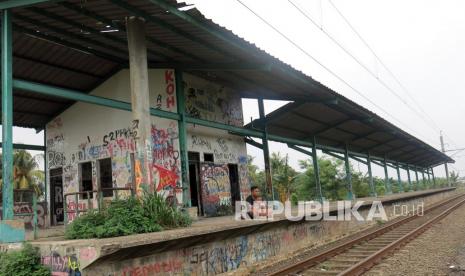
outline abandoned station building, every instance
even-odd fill
[[[129,190],[109,190],[109,188],[130,188],[137,183],[137,168],[134,161],[134,140],[137,135],[137,122],[133,122],[130,112],[84,103],[75,103],[47,124],[46,131],[47,154],[50,179],[52,222],[55,224],[63,222],[63,194],[79,193],[78,197],[67,197],[69,215],[76,207],[85,210],[89,202],[95,206],[97,197],[93,194],[100,190],[105,198],[114,198],[116,193],[123,194]],[[196,125],[189,125],[187,135],[190,195],[192,206],[198,207],[200,213],[208,216],[215,215],[219,206],[230,206],[233,200],[245,199],[249,192],[247,169],[246,145],[241,137],[231,135],[224,131]],[[231,89],[189,74],[183,74],[186,114],[193,117],[241,127],[243,123],[241,98]],[[183,194],[179,145],[178,121],[151,116],[151,143],[153,162],[153,174],[156,191],[181,203]],[[166,111],[177,112],[175,72],[170,69],[152,69],[148,71],[150,107]],[[92,95],[128,102],[131,98],[130,91],[129,70],[121,70],[90,93]],[[75,198],[79,198],[79,203],[75,204]]]
[[[99,208],[108,201],[147,191],[161,194],[174,204],[187,208],[190,214],[209,217],[229,214],[236,200],[244,200],[250,193],[246,144],[261,148],[264,158],[266,193],[273,194],[272,173],[270,167],[268,141],[284,143],[291,149],[308,155],[313,161],[315,190],[319,200],[323,200],[317,153],[322,153],[344,160],[347,199],[355,199],[352,184],[350,159],[367,165],[371,195],[376,197],[371,170],[372,163],[384,168],[386,193],[392,192],[388,166],[397,170],[397,191],[412,191],[412,182],[420,183],[419,174],[425,182],[425,174],[434,178],[433,167],[445,165],[454,161],[448,156],[368,110],[262,50],[204,16],[195,8],[185,9],[187,4],[172,0],[53,1],[41,0],[0,0],[2,15],[2,145],[2,216],[0,232],[6,229],[10,236],[0,236],[0,243],[25,240],[24,224],[16,223],[25,217],[16,212],[19,203],[14,201],[13,164],[13,148],[45,151],[45,202],[40,202],[39,222],[33,225],[41,228],[68,223],[87,210]],[[44,146],[13,144],[12,126],[45,130]],[[259,118],[251,122],[244,122],[242,98],[256,99]],[[289,103],[269,114],[265,113],[264,100],[281,100]],[[409,187],[402,187],[400,169],[407,171]]]

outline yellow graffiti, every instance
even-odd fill
[[[135,177],[136,191],[137,195],[141,195],[143,191],[142,187],[143,177],[141,170],[141,167],[140,160],[135,160]]]
[[[71,270],[75,271],[80,269],[79,263],[75,260],[72,260],[71,257],[68,257],[68,266]]]

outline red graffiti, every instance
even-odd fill
[[[142,276],[155,275],[161,273],[180,272],[182,268],[182,261],[175,259],[173,260],[164,261],[151,264],[141,265],[143,266],[128,267],[124,268],[121,275],[124,276]]]
[[[74,202],[69,202],[67,206],[67,209],[68,221],[71,222],[75,219],[77,214],[76,211],[76,203]],[[77,209],[80,211],[86,210],[86,204],[83,202],[81,202],[77,204]]]
[[[168,109],[174,106],[175,104],[175,99],[174,94],[175,90],[174,79],[174,71],[172,70],[166,70],[165,73],[165,78],[166,90],[167,96],[166,105]]]
[[[166,187],[170,186],[174,188],[176,188],[176,184],[179,177],[176,173],[169,170],[158,165],[154,164],[153,167],[158,171],[159,177],[159,183],[157,187],[157,192],[160,191]]]

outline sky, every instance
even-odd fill
[[[194,5],[208,18],[232,31],[267,52],[309,75],[318,81],[380,115],[399,127],[436,148],[440,148],[439,134],[443,131],[447,149],[465,148],[465,130],[462,126],[462,121],[465,117],[465,77],[465,56],[463,51],[465,44],[465,1],[397,0],[330,0],[221,0],[187,0]],[[270,150],[289,154],[290,164],[298,168],[298,160],[306,157],[278,143],[272,143]],[[257,103],[253,100],[243,100],[245,122],[258,117]],[[451,168],[465,175],[465,151],[454,154],[456,163]],[[249,9],[267,21],[311,56],[304,53],[252,13]],[[248,146],[248,152],[255,156],[258,164],[263,166],[260,150]],[[279,107],[280,103],[268,102],[266,108],[267,113]],[[443,167],[436,167],[435,174],[440,176],[445,175]],[[358,33],[370,48],[368,48],[356,34]],[[383,174],[378,167],[375,174]],[[303,10],[304,15],[295,6]],[[331,35],[332,41],[325,33]]]
[[[309,75],[318,81],[383,117],[399,127],[438,149],[440,148],[439,131],[443,131],[447,149],[465,148],[465,128],[461,126],[465,115],[464,101],[465,74],[465,1],[457,0],[434,1],[430,0],[354,0],[348,1],[336,0],[230,0],[186,0],[194,5],[206,16],[269,53]],[[43,133],[36,134],[34,130],[14,128],[14,141],[18,143],[43,144]],[[270,143],[270,150],[284,155],[289,154],[289,164],[298,169],[298,161],[308,157],[287,148],[284,144]],[[243,99],[243,106],[245,123],[258,116],[257,101]],[[450,167],[465,176],[465,150],[454,154],[456,163]],[[244,6],[249,8],[271,24],[310,55],[305,54],[262,21]],[[248,145],[248,152],[255,157],[256,164],[263,168],[262,152]],[[266,113],[270,112],[285,103],[266,100]],[[347,23],[344,17],[381,60],[377,59]],[[435,175],[445,176],[443,167],[436,167]],[[375,175],[383,175],[382,169],[374,166]],[[365,166],[354,163],[354,167],[366,172]],[[344,50],[326,36],[325,32],[331,36]],[[299,7],[306,16],[299,12],[295,6]],[[406,173],[402,171],[402,178],[406,179]],[[357,59],[358,64],[347,52]],[[395,80],[389,72],[395,75]]]

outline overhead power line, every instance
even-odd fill
[[[412,111],[429,126],[435,131],[439,131],[438,127],[434,125],[432,126],[430,122],[426,121],[423,115],[414,108],[406,101],[395,91],[389,86],[364,64],[348,50],[338,41],[330,34],[326,31],[313,20],[304,10],[291,0],[288,0],[288,2],[316,27],[322,32],[334,43],[341,49],[349,56],[366,71],[376,80],[407,107]],[[370,50],[373,54],[380,62],[387,71],[391,72],[383,63],[372,49],[355,30],[339,11],[337,12],[343,17],[346,22],[354,31],[362,41]],[[335,6],[331,3],[335,7]]]
[[[323,64],[317,59],[309,53],[298,44],[261,16],[252,9],[246,5],[243,1],[239,0],[235,0],[240,4],[248,10],[265,24],[276,32],[282,37],[319,65],[329,73],[344,84],[355,92],[360,96],[383,112],[387,115],[393,119],[398,123],[413,132],[412,130],[401,121],[387,111],[385,109],[378,105],[365,95],[361,91],[357,89],[341,77],[329,68]]]
[[[436,131],[441,131],[438,125],[433,118],[429,115],[412,95],[408,89],[402,83],[399,79],[387,66],[376,53],[373,49],[355,28],[349,21],[336,6],[331,0],[328,1],[335,10],[343,20],[354,33],[373,55],[375,58],[396,82],[418,108],[431,123],[432,127]],[[446,133],[445,135],[453,144],[457,145],[457,143],[449,136]],[[426,121],[422,118],[426,122]]]

